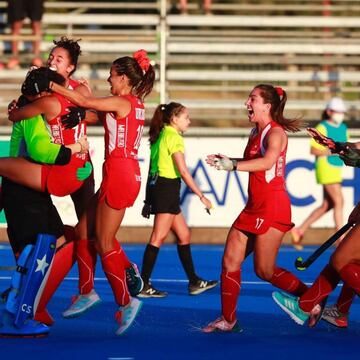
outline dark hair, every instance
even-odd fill
[[[126,56],[117,59],[112,63],[118,75],[122,75],[123,74],[127,76],[129,80],[129,83],[135,96],[139,97],[143,101],[146,96],[151,92],[154,84],[155,78],[155,72],[151,63],[146,71],[143,70],[138,63],[133,57]]]
[[[76,70],[79,56],[81,55],[81,51],[80,46],[78,43],[81,39],[76,40],[70,39],[65,36],[62,36],[59,41],[53,40],[53,42],[55,46],[51,51],[55,49],[56,48],[61,48],[66,49],[69,55],[71,64],[74,65],[74,70],[71,71],[70,75],[72,75]]]
[[[328,120],[332,117],[328,114],[328,109],[327,109],[323,110],[323,111],[321,115],[321,120],[324,121],[324,120]]]
[[[161,131],[165,124],[169,124],[174,116],[178,116],[185,110],[185,106],[179,103],[173,102],[168,103],[170,104],[162,104],[158,105],[156,109],[150,122],[149,133],[149,138],[150,144],[154,144],[157,140]]]
[[[49,82],[52,81],[58,84],[63,85],[65,81],[65,79],[62,75],[57,73],[57,72],[45,67],[41,67],[32,70],[28,73],[22,85],[21,89],[21,93],[26,96],[33,96],[38,94],[44,91],[49,91]]]
[[[260,84],[256,86],[255,85],[254,89],[260,89],[261,96],[265,104],[271,104],[270,114],[272,119],[283,127],[287,131],[292,132],[296,132],[300,131],[301,123],[300,119],[296,118],[292,119],[285,118],[283,114],[285,105],[287,100],[287,95],[285,91],[281,87],[277,88],[270,84]]]

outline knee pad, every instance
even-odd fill
[[[45,286],[56,248],[56,237],[46,234],[39,234],[35,245],[27,245],[21,253],[17,263],[17,268],[12,278],[11,287],[5,307],[7,311],[14,315],[14,325],[20,327],[24,324],[25,320],[34,316],[42,291]]]

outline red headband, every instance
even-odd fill
[[[133,57],[137,62],[143,71],[144,69],[145,73],[149,68],[150,66],[150,60],[147,55],[147,52],[144,50],[143,49],[136,51],[133,55]]]
[[[275,89],[277,93],[279,96],[280,97],[282,97],[284,94],[284,90],[280,87],[275,87]]]

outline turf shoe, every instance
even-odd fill
[[[116,335],[120,335],[124,334],[134,321],[136,317],[140,311],[142,304],[142,302],[136,298],[130,298],[130,300],[129,304],[123,307],[120,307],[118,311],[116,312],[115,317],[119,324],[119,327],[117,331],[116,330]]]
[[[274,292],[273,291],[272,296],[275,302],[279,305],[281,309],[285,311],[297,324],[302,325],[309,319],[310,314],[307,313],[302,310],[299,306],[298,302],[298,298],[294,298],[293,296],[289,296],[283,293],[279,292]]]
[[[73,318],[82,315],[83,313],[101,302],[101,300],[97,293],[93,289],[90,293],[83,295],[78,295],[74,297],[71,306],[67,310],[62,313],[63,318]]]
[[[215,287],[218,283],[218,281],[216,280],[209,280],[198,279],[198,281],[194,284],[189,283],[188,288],[189,294],[192,295],[196,295],[200,294],[205,291],[209,290]]]
[[[337,327],[342,328],[347,328],[348,326],[348,314],[341,313],[338,309],[336,305],[331,305],[333,306],[326,306],[324,310],[322,316],[322,320],[324,320],[329,323]]]
[[[142,279],[136,264],[131,262],[131,266],[129,268],[125,269],[126,273],[126,280],[128,289],[131,296],[135,296],[139,294],[142,290],[144,286],[144,283]]]
[[[219,332],[238,332],[236,333],[242,332],[242,330],[236,318],[233,322],[229,322],[222,316],[211,322],[203,328],[202,327],[202,332],[206,333]]]
[[[144,284],[144,286],[142,290],[137,296],[141,298],[152,298],[150,297],[159,298],[165,297],[169,294],[167,292],[155,289],[151,284],[152,283],[147,283],[149,284]]]

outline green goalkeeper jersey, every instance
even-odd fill
[[[38,115],[31,118],[22,120],[13,124],[13,126],[10,143],[10,157],[29,157],[37,162],[51,164],[55,163],[62,145],[52,143],[51,137],[47,129],[44,121],[41,115]]]

